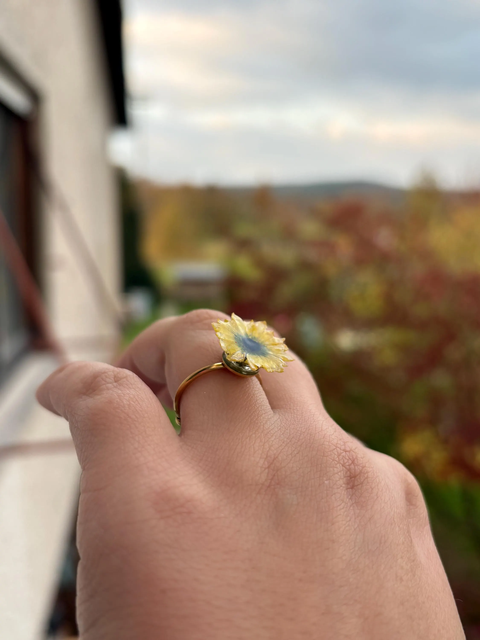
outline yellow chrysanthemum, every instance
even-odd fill
[[[283,372],[286,362],[294,360],[286,355],[288,349],[284,342],[284,338],[277,338],[264,321],[245,321],[233,313],[230,320],[219,320],[212,325],[228,360],[239,363],[246,362],[251,369],[255,371],[262,368],[269,372]]]

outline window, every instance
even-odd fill
[[[20,247],[31,264],[32,260],[32,237],[29,212],[29,197],[30,193],[26,157],[26,147],[27,121],[0,103],[0,207]],[[30,340],[30,325],[16,283],[3,254],[0,249],[0,384],[6,376],[11,366],[28,347]]]

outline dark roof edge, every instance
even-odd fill
[[[126,101],[126,93],[124,71],[124,63],[122,29],[122,19],[123,21],[122,9],[120,0],[95,0],[98,11],[105,51],[115,112],[115,118],[118,125],[127,126]]]

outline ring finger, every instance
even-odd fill
[[[179,386],[184,379],[199,368],[222,361],[222,350],[211,324],[220,318],[227,318],[224,314],[208,310],[199,310],[178,317],[168,318],[158,321],[137,337],[123,355],[117,366],[132,370],[154,390],[158,397],[164,400],[167,393],[172,400]],[[200,377],[186,388],[181,402],[182,434],[186,434],[194,424],[201,426],[201,431],[208,429],[228,429],[231,424],[245,423],[257,424],[260,418],[273,412],[257,377],[240,377],[222,369]]]

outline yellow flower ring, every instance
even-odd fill
[[[180,400],[188,384],[203,374],[219,369],[224,368],[240,376],[248,376],[257,375],[262,368],[269,372],[283,372],[287,362],[294,360],[285,353],[289,350],[285,344],[285,339],[277,337],[264,321],[245,321],[233,313],[230,320],[219,320],[212,324],[223,350],[222,361],[199,369],[186,378],[179,387],[175,395],[174,404],[176,422],[180,427]]]

